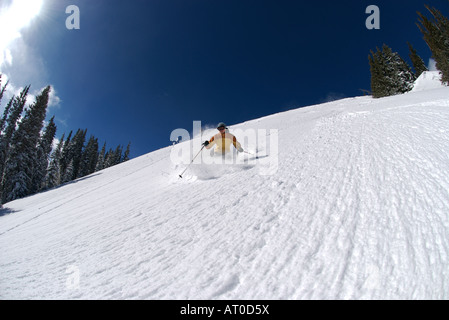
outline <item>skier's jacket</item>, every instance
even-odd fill
[[[215,153],[219,153],[224,154],[230,151],[230,147],[232,143],[237,150],[241,149],[241,144],[239,143],[234,135],[230,133],[229,133],[227,129],[224,133],[219,133],[215,135],[209,140],[209,145],[205,147],[207,148],[205,149],[211,149],[215,144]]]

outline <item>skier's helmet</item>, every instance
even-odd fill
[[[226,128],[226,124],[222,122],[221,122],[217,125],[217,129],[221,127],[222,127]]]

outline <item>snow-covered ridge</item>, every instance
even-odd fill
[[[449,87],[378,99],[367,97],[351,98],[285,112],[235,125],[231,129],[277,129],[279,141],[278,155],[279,167],[274,175],[260,175],[260,164],[226,168],[218,174],[216,168],[197,166],[187,172],[182,180],[177,176],[186,166],[173,164],[170,160],[171,147],[156,151],[50,191],[6,204],[0,216],[0,299],[449,299]]]
[[[443,88],[444,86],[441,82],[441,74],[437,71],[424,71],[418,78],[415,82],[413,87],[412,92],[421,91],[425,91],[427,90]]]

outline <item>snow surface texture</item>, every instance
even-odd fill
[[[256,151],[262,156],[255,163],[241,164],[214,170],[213,165],[193,164],[181,180],[178,176],[187,166],[171,162],[172,146],[156,151],[50,191],[6,204],[0,215],[0,299],[449,299],[449,87],[374,100],[370,97],[351,98],[290,111],[243,123],[229,129],[278,129],[278,169],[270,174],[261,174],[265,150],[243,144],[246,150]]]

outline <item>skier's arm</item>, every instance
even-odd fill
[[[205,145],[206,149],[208,149],[212,148],[215,143],[214,138],[215,138],[214,136],[209,140],[207,145]]]
[[[237,140],[235,136],[233,138],[233,144],[236,149],[240,152],[244,151],[243,150],[243,148],[242,148],[240,143]]]

